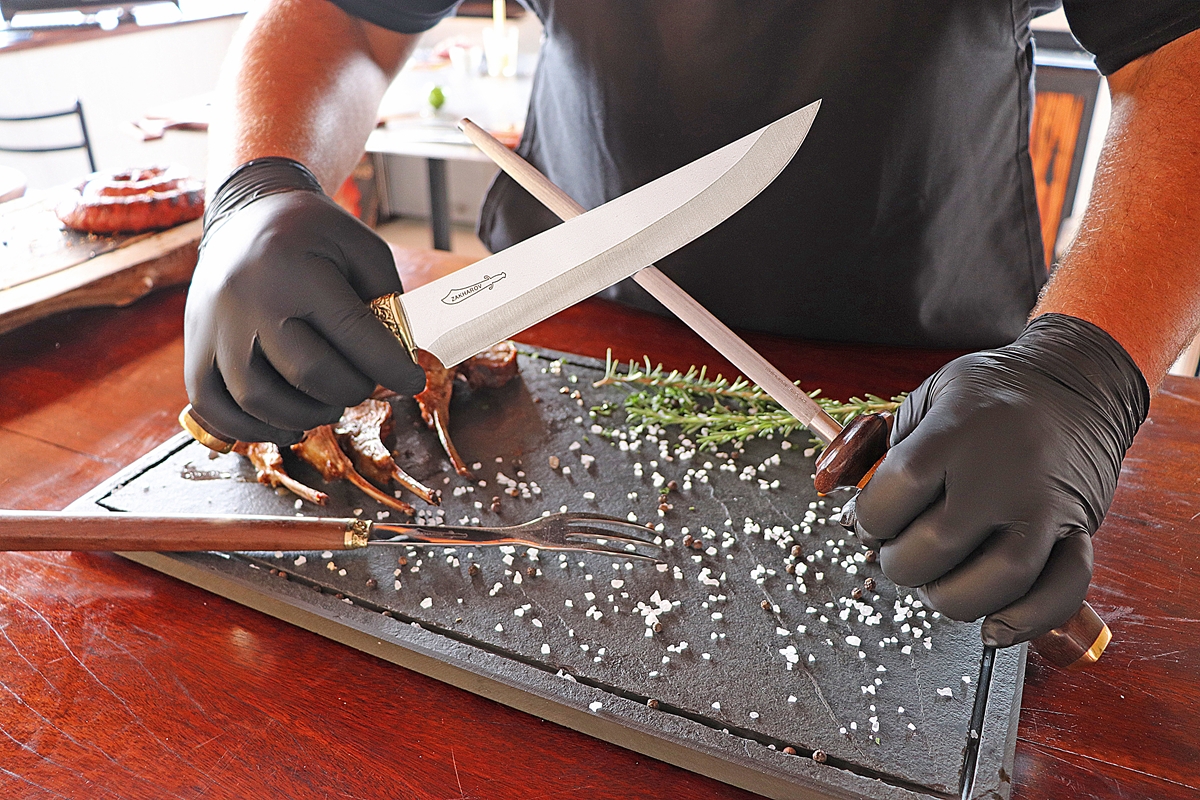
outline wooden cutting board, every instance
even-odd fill
[[[59,311],[91,306],[126,305],[154,289],[187,282],[195,266],[202,224],[199,219],[166,231],[128,236],[99,236],[65,230],[53,210],[62,197],[62,192],[46,192],[0,204],[0,333]]]
[[[375,549],[345,553],[125,554],[137,561],[359,649],[580,731],[772,797],[944,798],[961,796],[971,756],[979,757],[966,797],[1007,797],[1025,657],[1024,647],[1001,651],[990,678],[988,703],[978,738],[968,733],[980,686],[981,648],[978,625],[935,619],[863,559],[861,546],[827,519],[839,498],[816,498],[803,432],[784,450],[780,440],[749,442],[733,461],[703,451],[685,458],[675,431],[637,445],[621,447],[622,411],[592,419],[588,410],[605,402],[621,404],[626,388],[592,388],[604,365],[542,352],[521,356],[521,379],[500,390],[456,391],[451,417],[455,442],[477,473],[475,482],[455,476],[410,400],[397,400],[395,452],[414,476],[442,489],[447,520],[507,525],[562,508],[629,515],[664,528],[667,569],[594,555],[506,552],[482,548]],[[347,485],[325,486],[310,468],[289,460],[291,474],[331,494],[322,510],[256,483],[250,465],[235,455],[216,457],[181,435],[73,505],[109,511],[377,515],[383,510]],[[868,625],[851,609],[851,591],[872,576],[877,588],[863,598],[879,616]],[[504,495],[498,473],[539,489],[528,498]],[[805,590],[785,570],[793,544],[801,548]],[[673,508],[660,517],[658,475],[679,485],[668,497]],[[682,546],[683,527],[703,538],[700,553]],[[644,612],[659,608],[657,632]],[[824,765],[810,757],[818,749],[828,755]]]

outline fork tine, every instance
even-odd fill
[[[570,520],[592,520],[600,522],[604,522],[622,526],[631,526],[641,528],[645,526],[638,523],[628,521],[627,519],[604,514],[579,511],[581,512],[567,512],[557,515]]]
[[[654,563],[663,563],[661,560],[653,556],[646,555],[639,553],[622,551],[597,545],[595,546],[588,546],[581,545],[569,548],[575,551],[599,554],[633,560],[639,560],[648,561]]]
[[[564,535],[570,537],[585,536],[625,543],[640,544],[655,547],[661,547],[649,539],[627,535],[596,527],[577,525],[571,525]]]
[[[642,537],[654,535],[654,531],[643,524],[605,515],[584,513],[570,513],[562,515],[565,522],[572,527],[578,527],[584,523],[592,523],[587,527],[593,527],[601,525],[609,525],[631,531],[638,531]]]

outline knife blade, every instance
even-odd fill
[[[638,284],[725,357],[745,375],[761,387],[786,410],[828,445],[841,433],[841,425],[824,411],[818,403],[700,303],[651,263],[631,276]],[[469,119],[462,119],[458,125],[471,141],[519,184],[563,220],[570,220],[587,213],[584,208],[535,168]]]
[[[748,203],[778,176],[801,146],[821,105],[818,100],[685,166],[549,230],[412,291],[379,297],[369,303],[373,312],[402,341],[415,361],[418,348],[428,351],[450,368],[479,352],[628,277],[715,227]],[[235,442],[217,430],[188,405],[180,412],[179,424],[200,443],[218,452],[228,452]],[[825,430],[828,417],[821,410],[814,429]],[[830,427],[826,441],[837,433]]]
[[[424,348],[449,368],[494,344],[630,276],[717,226],[759,194],[787,165],[806,137],[821,102],[817,101],[668,174],[562,224],[408,293],[386,296],[372,305],[412,352]]]

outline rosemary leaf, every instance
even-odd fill
[[[605,376],[593,386],[620,385],[632,389],[624,402],[627,421],[634,428],[648,425],[677,426],[687,435],[696,434],[696,444],[703,446],[717,446],[772,434],[785,436],[804,426],[759,387],[742,378],[731,381],[720,375],[709,379],[704,368],[690,367],[686,372],[666,371],[661,365],[653,366],[647,356],[641,363],[630,361],[624,372],[609,350],[606,361]],[[853,397],[844,402],[821,397],[819,388],[808,393],[826,412],[843,426],[861,414],[894,411],[904,399],[903,394],[887,400],[869,393],[863,398]],[[593,409],[598,415],[610,416],[613,409],[610,403]]]

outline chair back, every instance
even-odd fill
[[[15,116],[0,114],[0,132],[6,128],[6,123],[27,123],[72,116],[77,117],[81,139],[72,142],[47,144],[25,145],[7,144],[0,137],[0,152],[27,153],[48,153],[75,150],[85,150],[90,172],[96,172],[96,165],[81,103],[77,99],[73,107],[65,110]]]

